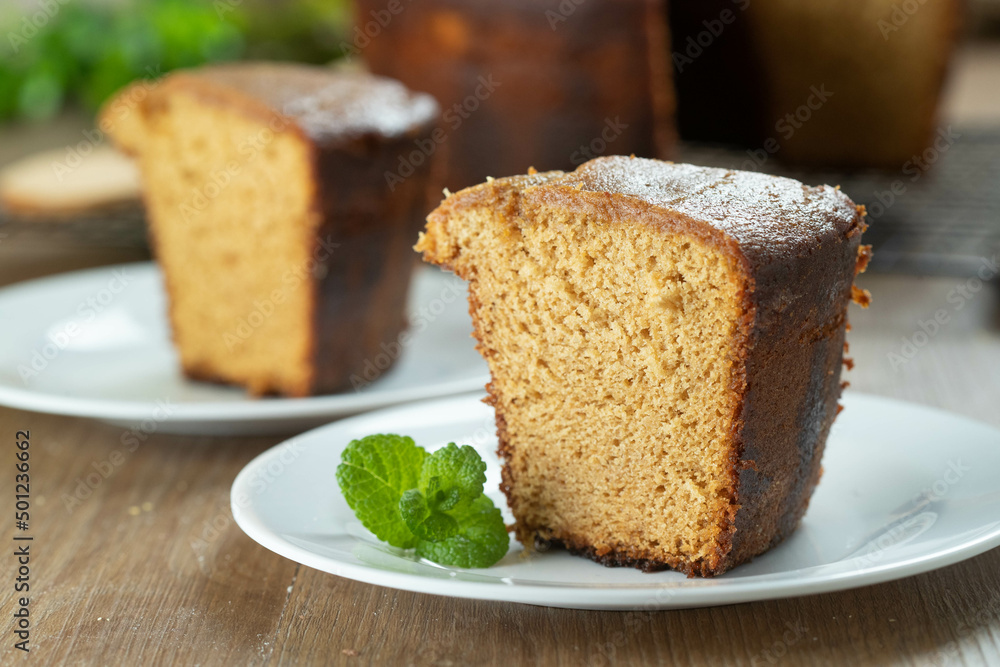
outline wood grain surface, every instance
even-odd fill
[[[233,522],[227,495],[235,475],[249,461],[281,438],[210,438],[144,433],[91,421],[0,409],[0,436],[8,463],[0,479],[0,499],[12,499],[14,432],[30,429],[32,473],[32,651],[26,656],[12,647],[13,560],[3,557],[0,664],[116,664],[287,665],[299,664],[454,665],[535,664],[541,665],[620,664],[769,665],[1000,664],[1000,549],[933,573],[841,593],[705,609],[637,613],[576,611],[435,597],[356,583],[306,568],[267,551],[246,537]],[[853,389],[944,407],[1000,426],[1000,342],[997,287],[982,287],[907,363],[893,367],[890,356],[939,308],[954,308],[947,298],[962,280],[870,276],[864,281],[876,297],[872,310],[852,312],[851,353],[858,365],[849,376]],[[5,511],[4,534],[9,541],[15,527]]]

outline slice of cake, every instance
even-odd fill
[[[714,576],[770,548],[796,528],[819,477],[824,443],[837,411],[847,315],[855,275],[868,255],[860,246],[864,212],[835,187],[811,188],[789,179],[624,157],[591,160],[572,173],[552,172],[498,179],[452,194],[432,213],[417,247],[426,260],[450,268],[469,282],[470,306],[480,350],[491,366],[490,400],[495,407],[505,492],[516,520],[517,537],[526,545],[560,544],[608,565],[630,565],[650,570],[669,566],[692,575]]]
[[[673,97],[664,0],[425,0],[387,9],[385,0],[359,0],[353,42],[344,49],[358,53],[374,73],[398,79],[411,88],[430,93],[442,104],[444,134],[433,145],[436,157],[443,157],[443,185],[454,190],[477,183],[489,175],[517,173],[530,164],[542,169],[570,169],[598,155],[634,153],[646,157],[670,157],[674,148]],[[433,194],[436,204],[440,187]]]
[[[142,83],[124,91],[102,112],[101,126],[120,146],[137,157],[142,175],[151,234],[169,297],[170,322],[184,371],[191,377],[243,384],[254,394],[275,393],[296,396],[341,390],[400,336],[412,265],[410,247],[419,227],[429,170],[426,160],[414,161],[406,179],[386,179],[433,131],[439,112],[433,99],[387,79],[308,66],[248,63],[215,66],[171,74],[155,84]]]

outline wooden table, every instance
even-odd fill
[[[239,664],[566,664],[625,664],[658,661],[691,664],[884,664],[889,663],[1000,664],[1000,549],[932,573],[842,593],[697,610],[638,613],[572,611],[434,597],[356,583],[304,567],[271,553],[247,538],[232,521],[228,492],[235,475],[249,460],[281,439],[184,437],[152,433],[132,451],[130,431],[91,421],[1,409],[0,430],[8,463],[0,480],[0,499],[12,499],[14,440],[17,430],[30,430],[33,510],[31,521],[31,658],[38,664]],[[992,283],[979,291],[910,361],[894,370],[888,356],[939,308],[954,308],[946,298],[961,280],[871,276],[864,281],[876,297],[871,311],[854,310],[850,349],[858,364],[849,377],[853,389],[935,405],[1000,425],[1000,347],[998,290]],[[3,564],[2,618],[11,619],[13,563],[8,555]],[[5,621],[0,664],[19,657]],[[15,531],[5,520],[5,540]]]
[[[33,510],[31,520],[31,654],[13,649],[14,567],[9,541],[2,567],[0,664],[176,664],[581,665],[674,663],[704,665],[1000,664],[1000,549],[928,574],[846,592],[705,609],[640,613],[574,611],[427,596],[356,583],[299,566],[256,545],[235,526],[229,508],[229,487],[240,468],[281,438],[208,438],[151,433],[132,452],[128,430],[91,421],[0,409],[0,434],[7,463],[0,478],[0,498],[11,503],[16,431],[30,430]],[[995,279],[973,295],[910,361],[894,369],[889,358],[937,309],[954,307],[947,295],[965,280],[867,276],[863,282],[876,296],[872,310],[852,312],[851,352],[858,365],[849,377],[853,389],[941,407],[1000,426],[1000,297]],[[42,269],[0,265],[0,284],[74,265],[61,260]],[[5,541],[15,532],[8,512],[3,524]]]

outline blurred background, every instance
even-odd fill
[[[669,155],[688,162],[792,175],[808,183],[835,183],[869,209],[871,228],[866,238],[877,247],[871,271],[909,275],[974,276],[1000,247],[1000,0],[855,0],[833,3],[768,0],[676,0],[663,12],[669,19],[679,141]],[[93,119],[98,107],[127,82],[213,61],[261,59],[330,63],[361,53],[377,72],[386,73],[367,41],[386,26],[372,24],[390,3],[364,0],[357,6],[345,0],[5,0],[0,7],[0,283],[91,265],[148,258],[137,179],[113,157]],[[585,14],[587,2],[545,3],[550,30],[538,32],[542,39],[561,40],[571,22],[565,8]],[[403,19],[380,39],[397,62],[405,62]],[[440,0],[427,4],[463,13],[463,6],[507,6],[460,0]],[[837,91],[831,101],[809,94],[803,80],[830,85]],[[414,67],[390,70],[413,88],[426,87]],[[440,48],[433,35],[414,28],[416,51]],[[628,152],[611,141],[590,148],[594,154]],[[481,63],[481,53],[460,64],[467,69]],[[417,4],[398,3],[411,15],[420,12]],[[535,164],[540,168],[572,168],[571,164]]]
[[[0,34],[4,35],[0,68],[0,119],[6,123],[50,121],[65,112],[91,114],[113,93],[134,79],[209,62],[251,58],[291,60],[313,63],[326,63],[339,55],[338,46],[351,18],[347,1],[343,0],[7,0],[0,7]]]
[[[98,109],[112,94],[134,79],[154,79],[174,69],[241,59],[289,60],[319,64],[333,61],[343,54],[340,45],[351,21],[351,8],[345,0],[2,0],[0,14],[0,170],[0,207],[0,284],[58,271],[150,258],[136,174],[125,171],[93,120]]]

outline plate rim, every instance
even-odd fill
[[[301,438],[318,436],[327,431],[354,427],[356,423],[379,419],[382,415],[404,409],[419,410],[452,402],[461,405],[481,400],[482,393],[428,400],[365,413],[316,428],[284,441],[256,456],[240,470],[231,487],[230,506],[236,523],[252,540],[276,554],[315,569],[355,581],[407,591],[443,596],[579,609],[631,610],[675,609],[702,607],[805,596],[852,589],[898,580],[958,563],[1000,546],[1000,524],[975,537],[929,553],[919,554],[900,560],[868,566],[861,570],[837,571],[804,579],[793,575],[808,568],[734,579],[727,585],[719,585],[724,579],[690,579],[650,585],[634,584],[609,584],[591,588],[581,588],[565,583],[546,585],[540,583],[505,585],[501,582],[482,582],[445,578],[431,580],[421,575],[395,572],[367,565],[336,561],[294,544],[269,528],[253,510],[253,501],[243,507],[237,500],[248,488],[248,481],[259,467]],[[849,402],[860,401],[903,409],[914,409],[1000,434],[1000,430],[990,424],[932,406],[862,392],[844,391],[844,399]],[[587,603],[544,600],[553,590],[573,591],[573,596],[587,598]],[[664,601],[649,600],[661,591],[671,591]],[[435,590],[428,590],[427,581],[433,581]]]
[[[435,384],[400,388],[371,395],[354,392],[295,398],[289,397],[255,399],[252,403],[241,401],[170,402],[171,412],[161,422],[214,425],[238,424],[248,420],[285,421],[289,420],[330,418],[409,403],[425,399],[435,399],[480,390],[489,382],[489,373],[483,373],[477,377],[439,382]],[[0,384],[0,406],[62,416],[83,417],[114,422],[140,421],[148,418],[157,405],[155,401],[119,399],[97,399],[59,394]],[[154,261],[139,261],[60,272],[0,287],[0,299],[24,297],[31,292],[71,278],[85,279],[117,270],[143,271],[152,274],[160,273],[160,266]]]

